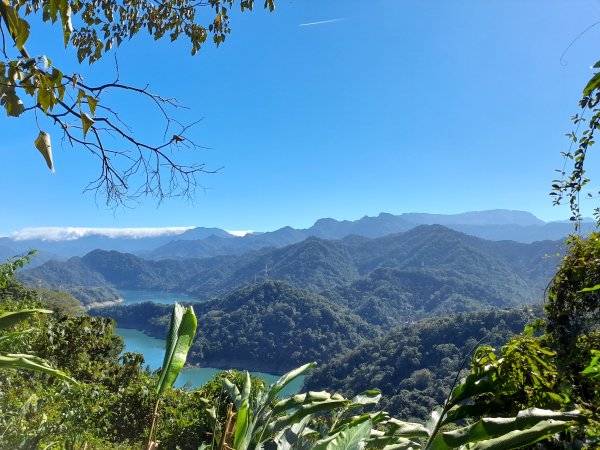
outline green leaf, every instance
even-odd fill
[[[29,23],[20,17],[18,20],[18,34],[15,43],[19,50],[23,49],[24,45],[28,38],[30,33],[29,29],[30,29]]]
[[[585,288],[579,291],[580,293],[589,292],[600,290],[600,284],[597,284],[592,287]]]
[[[26,309],[13,312],[8,312],[0,315],[0,329],[4,329],[9,328],[15,325],[20,322],[27,320],[36,314],[51,314],[54,312],[46,309]]]
[[[316,362],[311,362],[297,368],[287,373],[282,376],[274,383],[268,388],[267,398],[265,402],[266,405],[269,405],[272,401],[283,388],[292,381],[306,372],[315,366],[316,366]]]
[[[524,430],[518,429],[504,435],[491,439],[465,445],[463,448],[466,450],[506,450],[520,448],[524,446],[533,444],[550,437],[555,434],[559,433],[571,427],[575,423],[556,420],[543,421],[528,429]]]
[[[366,447],[366,440],[370,437],[372,425],[370,419],[363,422],[348,428],[315,443],[312,450],[360,450]]]
[[[271,435],[279,432],[285,428],[301,421],[305,417],[317,413],[331,410],[348,406],[350,401],[337,394],[332,395],[325,392],[311,392],[303,394],[299,394],[284,400],[278,403],[273,408],[272,416],[276,416],[290,410],[294,410],[286,415],[282,416],[271,422],[266,427],[267,435]]]
[[[52,152],[50,135],[44,131],[40,131],[40,132],[34,143],[35,146],[44,158],[50,170],[54,173],[55,171],[53,163],[53,159]]]
[[[63,40],[65,47],[68,45],[71,35],[73,31],[73,27],[71,19],[72,12],[71,7],[68,1],[62,1],[60,7],[61,5],[60,11],[61,19],[63,30]]]
[[[253,430],[250,406],[251,380],[248,372],[246,372],[246,379],[240,396],[241,400],[240,406],[236,407],[237,411],[237,419],[233,445],[233,448],[237,450],[246,449],[252,436],[252,430]]]
[[[44,373],[56,377],[73,384],[78,384],[77,381],[68,376],[63,372],[49,366],[45,360],[28,354],[5,354],[0,356],[0,368],[5,369],[13,369],[30,370]]]
[[[600,363],[599,365],[600,357],[600,351],[596,350],[591,350],[592,356],[593,356],[588,366],[584,370],[579,373],[590,377],[594,379],[600,379]]]
[[[484,367],[482,373],[473,373],[464,378],[458,386],[452,392],[449,402],[451,404],[456,404],[468,398],[487,392],[493,391],[494,387],[494,384],[490,378],[491,374],[493,373],[494,367],[490,365]]]
[[[83,132],[84,139],[89,129],[95,122],[87,113],[82,113],[81,116],[83,131]]]
[[[86,97],[89,109],[93,117],[95,114],[96,107],[98,103],[98,100],[94,97],[90,95],[87,95]]]
[[[357,407],[366,405],[371,404],[377,404],[381,398],[381,392],[378,390],[368,390],[363,392],[356,395],[351,401],[350,407]]]
[[[157,393],[160,394],[170,387],[172,387],[185,363],[186,357],[195,335],[197,324],[197,319],[191,306],[186,308],[178,303],[175,303],[168,333],[165,355],[157,387]]]
[[[407,422],[400,421],[392,417],[386,424],[390,429],[391,432],[394,436],[398,436],[408,438],[425,438],[429,436],[429,431],[426,427],[419,423]]]
[[[581,420],[581,415],[577,410],[566,412],[545,410],[535,408],[531,408],[526,410],[520,411],[516,417],[502,418],[483,418],[471,425],[437,435],[432,442],[432,448],[439,450],[449,449],[454,448],[471,443],[506,435],[516,430],[522,431],[538,424],[538,423],[550,420],[558,420],[564,422],[568,421]]]
[[[600,72],[598,72],[592,77],[585,87],[583,91],[583,95],[585,96],[589,96],[593,91],[599,87],[600,83]]]
[[[425,423],[425,427],[428,431],[428,435],[432,435],[437,428],[439,423],[442,418],[442,414],[443,410],[441,407],[438,407],[432,411],[429,418]]]
[[[17,95],[14,87],[8,87],[8,86],[4,88],[4,91],[0,97],[0,103],[5,109],[9,117],[18,117],[23,113],[25,109],[22,101],[18,95]]]
[[[21,18],[19,16],[15,8],[5,2],[4,7],[6,23],[10,34],[13,38],[16,46],[18,50],[22,50],[29,35],[29,26],[28,22]]]
[[[242,402],[240,392],[236,385],[227,379],[223,379],[223,385],[228,394],[233,401],[236,408],[240,407]]]

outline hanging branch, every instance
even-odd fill
[[[118,65],[115,58],[116,77],[114,81],[97,85],[86,84],[79,74],[66,75],[43,56],[31,57],[25,48],[31,26],[22,16],[40,12],[44,21],[61,22],[65,47],[74,46],[79,62],[94,63],[109,51],[143,31],[158,40],[167,34],[172,41],[184,36],[190,42],[192,55],[196,53],[211,33],[216,46],[222,43],[230,32],[228,11],[236,0],[172,0],[164,1],[142,0],[59,0],[51,2],[36,0],[0,0],[0,26],[3,57],[0,61],[0,103],[9,117],[18,117],[32,111],[37,115],[48,117],[61,132],[63,144],[86,149],[100,161],[99,176],[90,182],[86,189],[100,193],[109,205],[118,205],[129,199],[150,195],[160,201],[166,197],[177,196],[192,197],[199,184],[198,175],[216,172],[207,169],[203,163],[182,164],[176,152],[183,150],[194,151],[202,148],[187,137],[186,132],[199,121],[184,125],[173,117],[172,112],[183,107],[175,99],[161,96],[150,91],[148,87],[136,87],[120,82]],[[149,101],[165,122],[162,140],[156,144],[138,139],[116,109],[104,101],[110,93],[130,93]],[[50,168],[54,170],[50,134],[42,129],[34,144],[44,157]],[[212,10],[214,17],[207,27],[196,22],[196,12]],[[7,52],[7,38],[19,53],[11,59]],[[252,9],[254,0],[240,0],[241,10]],[[266,0],[263,7],[274,10],[273,0]],[[78,26],[73,26],[74,17]]]

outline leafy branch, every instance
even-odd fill
[[[51,170],[55,171],[50,134],[39,126],[38,115],[48,118],[62,133],[62,142],[74,147],[83,147],[100,160],[98,177],[91,181],[86,190],[100,192],[109,204],[119,204],[128,199],[151,195],[160,202],[166,196],[192,197],[198,185],[199,174],[214,173],[201,163],[183,164],[176,153],[182,150],[197,150],[202,148],[185,135],[196,122],[184,125],[172,116],[173,110],[183,107],[175,100],[155,94],[146,87],[134,87],[120,82],[118,65],[115,61],[117,75],[114,81],[97,85],[86,84],[80,74],[65,74],[44,55],[32,57],[25,47],[31,28],[25,17],[40,12],[44,22],[61,23],[64,45],[74,47],[79,63],[87,61],[91,64],[100,59],[110,50],[143,31],[156,40],[168,35],[172,41],[184,36],[191,45],[194,55],[211,33],[215,44],[219,45],[230,32],[228,11],[236,0],[170,0],[165,2],[148,0],[83,0],[11,0],[0,3],[0,26],[3,56],[0,60],[0,103],[9,117],[18,117],[32,111],[35,115],[40,133],[34,143]],[[114,93],[131,93],[149,101],[164,120],[165,128],[161,142],[153,143],[137,138],[129,125],[122,120],[117,109],[104,100]],[[197,12],[209,9],[215,15],[207,28],[197,22]],[[252,9],[254,0],[241,0],[241,10]],[[8,39],[18,53],[11,56],[7,50]],[[273,0],[266,0],[264,7],[273,10]]]
[[[596,72],[583,90],[583,97],[579,102],[580,112],[571,118],[575,127],[566,135],[571,142],[568,150],[561,153],[564,158],[564,165],[562,169],[556,169],[560,177],[553,180],[551,195],[555,206],[560,205],[564,200],[568,201],[571,213],[570,221],[574,221],[577,230],[582,219],[581,210],[581,201],[580,196],[584,188],[590,181],[586,174],[585,164],[588,151],[595,143],[595,132],[600,126],[600,72]],[[600,208],[596,207],[594,211],[594,217],[600,227]],[[594,69],[600,69],[600,60],[594,65]],[[581,124],[587,124],[584,130],[580,133]],[[589,192],[586,197],[593,197],[595,193]],[[567,166],[572,166],[568,173]],[[586,114],[590,116],[586,119]]]

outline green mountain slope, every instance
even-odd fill
[[[522,331],[524,326],[539,312],[526,308],[508,310],[494,310],[460,314],[444,318],[428,319],[409,326],[396,328],[384,336],[365,343],[341,355],[335,357],[309,374],[305,383],[306,389],[338,391],[348,395],[356,394],[374,386],[382,390],[383,398],[380,404],[381,408],[402,419],[424,419],[432,408],[444,402],[454,379],[467,353],[478,341],[487,336],[484,343],[499,345],[507,341],[508,336]]]
[[[445,276],[439,272],[429,273],[425,270],[418,271],[389,268],[378,268],[364,278],[347,285],[336,287],[321,294],[327,298],[350,309],[370,323],[386,327],[407,323],[426,317],[441,316],[459,312],[473,311],[488,307],[508,307],[516,304],[511,298],[497,294],[496,290],[476,277]]]
[[[197,335],[188,357],[188,363],[204,366],[227,368],[241,368],[279,373],[289,370],[309,361],[326,362],[333,356],[356,346],[377,335],[377,331],[356,315],[341,306],[333,304],[322,296],[295,288],[283,282],[269,281],[239,289],[222,299],[195,305],[199,325]],[[94,309],[90,313],[114,318],[119,326],[137,328],[161,338],[166,334],[171,308],[165,305],[140,304],[136,305]]]
[[[24,272],[22,280],[30,283],[34,280],[56,280],[73,285],[107,285],[121,289],[183,292],[201,301],[224,295],[241,286],[266,280],[282,280],[299,288],[327,294],[338,303],[357,311],[364,310],[368,319],[369,297],[380,297],[375,291],[387,291],[383,299],[388,308],[399,308],[405,312],[415,310],[414,305],[406,311],[403,299],[412,298],[420,303],[408,320],[428,315],[458,311],[467,311],[489,306],[502,307],[540,301],[557,261],[543,256],[557,253],[558,243],[548,241],[531,244],[517,244],[513,242],[491,242],[465,235],[441,226],[421,226],[405,232],[374,239],[351,236],[341,240],[325,240],[312,237],[291,246],[253,251],[237,256],[224,256],[200,259],[150,261],[128,254],[97,250],[81,258],[74,258],[64,263],[52,263]],[[373,273],[381,269],[396,269],[388,274],[387,287],[382,287],[382,272]],[[386,324],[373,316],[374,323]],[[401,315],[391,314],[394,319]]]

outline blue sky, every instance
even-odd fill
[[[181,158],[205,162],[209,169],[223,168],[216,174],[203,176],[194,203],[172,198],[158,206],[150,197],[134,207],[111,209],[83,189],[98,173],[98,164],[85,150],[61,145],[58,130],[41,123],[53,137],[56,174],[50,173],[32,144],[38,132],[34,117],[0,118],[0,185],[4,194],[0,206],[0,235],[22,228],[42,226],[117,227],[213,226],[229,229],[272,230],[282,226],[307,227],[320,217],[355,219],[367,214],[413,212],[451,213],[498,208],[528,210],[546,220],[565,219],[568,211],[552,207],[548,193],[555,169],[562,166],[560,152],[569,144],[565,138],[582,89],[600,55],[595,52],[600,26],[589,31],[574,43],[561,61],[562,53],[579,33],[600,19],[600,1],[561,1],[505,0],[501,1],[309,0],[283,0],[272,15],[261,10],[233,15],[232,33],[218,50],[208,44],[193,58],[185,42],[154,42],[138,37],[117,50],[121,81],[145,86],[165,96],[175,97],[191,109],[177,112],[178,119],[188,122],[204,118],[188,135],[206,148]],[[61,36],[49,27],[34,27],[28,47],[31,54],[47,54],[57,65],[81,72],[88,81],[114,78],[113,57],[89,67],[73,65],[74,56],[61,48]],[[132,122],[137,136],[154,139],[160,126],[147,104],[127,96],[113,101]],[[590,170],[598,162],[592,155]]]

